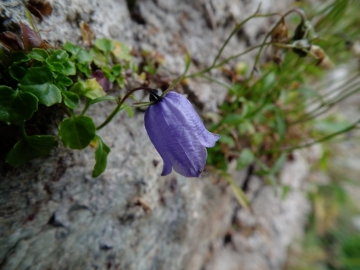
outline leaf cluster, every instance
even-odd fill
[[[120,89],[126,85],[126,71],[132,66],[130,50],[126,45],[120,42],[106,39],[99,39],[95,41],[95,47],[86,49],[66,41],[62,49],[56,49],[50,46],[43,46],[41,38],[38,45],[24,46],[22,41],[14,34],[8,32],[0,36],[0,106],[0,126],[5,128],[13,126],[18,127],[15,136],[18,140],[6,154],[5,161],[12,166],[17,167],[30,160],[47,154],[58,145],[57,136],[35,134],[29,137],[27,123],[35,117],[39,109],[55,106],[62,109],[68,116],[59,125],[58,137],[65,146],[72,149],[83,149],[90,144],[96,145],[95,157],[96,163],[93,173],[93,178],[98,176],[106,169],[106,160],[110,150],[96,133],[97,128],[92,118],[85,115],[89,107],[96,103],[110,100],[119,103],[119,98],[107,96],[105,85],[113,87],[114,81]],[[29,36],[41,37],[32,30],[23,26]],[[85,99],[86,104],[80,113],[76,113],[81,105],[81,99]],[[126,108],[131,115],[131,108],[124,104],[118,111]],[[100,73],[101,77],[93,75]]]

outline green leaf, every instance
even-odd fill
[[[64,104],[68,107],[72,109],[76,109],[78,107],[79,103],[79,96],[76,94],[72,92],[67,91],[63,91],[65,92],[62,92]]]
[[[254,134],[256,129],[255,128],[252,122],[248,120],[245,120],[245,121],[241,123],[242,124],[238,126],[238,130],[240,134]]]
[[[118,61],[122,60],[129,61],[132,59],[131,52],[130,48],[125,44],[121,42],[117,41],[115,41],[113,42],[114,48],[112,51],[112,53],[114,56]]]
[[[231,187],[232,188],[236,198],[241,206],[242,206],[248,210],[250,209],[250,202],[243,190],[237,186],[236,182],[234,180],[229,174],[225,173],[222,174],[222,175],[229,183]]]
[[[282,153],[278,159],[277,159],[275,163],[272,167],[269,173],[269,174],[273,175],[277,173],[280,170],[287,159],[287,153]]]
[[[28,53],[28,56],[33,59],[39,61],[43,62],[44,61],[48,58],[49,55],[48,54],[46,51],[46,50],[38,48],[34,48],[33,50]]]
[[[62,73],[64,69],[65,69],[63,65],[59,63],[53,63],[52,65],[48,63],[47,63],[49,68],[50,68],[51,71],[53,71],[57,72]]]
[[[96,135],[95,137],[98,145],[97,149],[95,152],[95,157],[96,163],[93,170],[92,177],[97,177],[102,173],[105,171],[107,164],[107,157],[110,151],[110,148],[102,141],[100,137]]]
[[[229,145],[231,147],[235,146],[235,144],[234,139],[230,136],[225,134],[221,134],[220,137],[219,142]]]
[[[32,59],[29,56],[23,52],[13,52],[11,55],[11,61],[15,64],[17,64],[29,61],[30,60]]]
[[[75,93],[79,95],[80,96],[84,95],[90,99],[94,99],[107,95],[101,86],[96,80],[94,77],[93,79],[89,79],[84,82],[79,82],[75,84],[74,85],[74,86],[70,88],[70,91]]]
[[[183,73],[185,75],[187,72],[190,66],[192,59],[190,54],[187,50],[186,52],[185,57],[185,69]]]
[[[117,78],[116,79],[116,83],[118,84],[119,88],[123,88],[125,84],[125,78],[123,77],[119,77]]]
[[[120,100],[116,97],[112,96],[104,96],[91,100],[90,104],[93,104],[104,101],[113,101],[117,102]]]
[[[228,115],[227,115],[223,118],[222,123],[234,125],[238,124],[242,122],[244,118],[241,114],[230,114]]]
[[[57,147],[58,143],[54,136],[44,136],[37,135],[33,136],[27,136],[19,141],[15,145],[6,156],[6,162],[13,167],[17,167],[35,158],[43,156],[49,154],[53,148]]]
[[[116,77],[120,76],[121,74],[122,76],[122,66],[119,64],[115,64],[117,65],[113,65],[111,69],[112,74]]]
[[[121,106],[119,111],[123,110],[124,108],[127,112],[129,117],[131,117],[135,114],[134,113],[131,107],[125,103]]]
[[[84,91],[84,87],[82,82],[80,81],[76,82],[69,90],[70,92],[74,92],[75,93],[79,96],[82,96]]]
[[[30,119],[33,114],[38,108],[38,100],[33,94],[29,93],[23,93],[18,90],[14,91],[14,90],[6,86],[0,86],[0,121],[7,123],[16,123],[21,121]]]
[[[69,148],[74,149],[83,149],[88,146],[91,141],[94,137],[96,128],[92,118],[85,116],[79,116],[77,117],[73,117],[64,119],[59,125],[59,136],[64,145]]]
[[[88,64],[93,61],[93,59],[91,55],[86,51],[84,50],[80,50],[77,55],[76,59],[77,59],[79,63],[84,64]]]
[[[97,81],[94,77],[93,79],[89,79],[87,80],[83,83],[84,87],[84,95],[89,98],[91,99],[95,99],[106,95],[106,94],[102,87]]]
[[[267,74],[263,80],[263,84],[262,91],[267,92],[268,92],[273,89],[274,86],[276,82],[276,74],[273,72],[271,72]]]
[[[26,75],[23,79],[25,85],[36,84],[40,84],[44,82],[47,82],[52,81],[53,77],[54,77],[53,74],[50,69],[46,66],[42,66],[42,67],[29,68]]]
[[[58,85],[69,86],[73,84],[73,81],[68,77],[62,74],[58,74],[58,75],[55,79],[55,84]]]
[[[153,75],[155,75],[157,71],[157,69],[154,64],[153,62],[149,62],[148,64],[143,67],[143,70]]]
[[[66,51],[62,50],[50,50],[50,55],[46,60],[46,61],[48,64],[53,65],[54,63],[58,63],[61,64],[65,62],[68,58],[68,55]]]
[[[59,84],[55,85],[60,89],[61,92],[67,92],[67,90],[66,86]]]
[[[256,171],[256,174],[261,176],[264,175],[268,175],[270,170],[269,168],[261,159],[257,158],[255,160],[256,164],[260,169]]]
[[[92,72],[88,64],[81,64],[77,63],[76,66],[77,69],[83,73],[88,77],[90,77],[90,76]]]
[[[112,73],[110,69],[106,66],[104,66],[100,69],[102,70],[104,74],[110,82],[114,82],[115,81],[115,77]]]
[[[30,68],[25,75],[21,80],[19,86],[21,90],[25,92],[29,92],[35,95],[38,99],[40,104],[43,104],[47,106],[50,106],[56,103],[60,103],[62,99],[61,98],[61,93],[58,87],[53,84],[53,74],[47,65],[42,67],[38,67]]]
[[[96,66],[100,67],[105,66],[107,65],[107,61],[105,55],[100,50],[95,47],[93,47],[92,49],[91,47],[90,53],[93,58],[93,60]]]
[[[67,61],[66,61],[62,64],[64,68],[62,71],[63,74],[66,75],[75,75],[76,73],[75,63],[68,59]]]
[[[26,73],[26,69],[18,65],[17,65],[14,64],[9,67],[9,72],[12,77],[16,80],[20,81],[23,78]]]
[[[240,155],[237,161],[237,169],[240,170],[250,165],[255,159],[255,157],[253,153],[249,148],[246,148],[242,150]]]
[[[72,54],[71,59],[72,60],[76,59],[79,63],[84,64],[89,64],[93,59],[93,57],[86,51],[80,47],[69,42],[66,42],[63,47],[63,49],[64,49]]]
[[[78,46],[71,43],[67,41],[63,46],[63,50],[64,49],[74,55],[76,55],[81,49],[82,48]]]
[[[95,42],[95,46],[100,50],[106,53],[107,53],[111,52],[114,48],[114,44],[113,41],[110,40],[105,38],[100,38],[102,39],[97,39]]]

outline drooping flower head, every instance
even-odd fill
[[[186,177],[199,177],[205,166],[207,155],[206,147],[213,147],[220,136],[207,131],[203,123],[191,104],[184,96],[175,92],[169,92],[162,99],[155,91],[149,94],[153,101],[157,101],[154,104],[148,107],[145,113],[145,127],[151,141],[162,158],[164,163],[162,176],[168,175],[172,171],[172,167],[178,173]]]

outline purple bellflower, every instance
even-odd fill
[[[146,130],[151,141],[160,155],[164,162],[162,176],[168,175],[172,171],[172,167],[178,173],[186,177],[199,177],[204,168],[207,157],[207,152],[206,147],[213,147],[220,136],[207,131],[203,123],[191,104],[184,96],[175,92],[169,92],[162,98],[154,92],[150,92],[150,100],[153,96],[152,100],[157,102],[147,108],[144,121]]]

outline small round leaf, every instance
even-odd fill
[[[14,147],[10,151],[7,155],[6,162],[13,167],[17,167],[35,158],[43,156],[49,154],[53,148],[57,147],[58,143],[55,137],[45,135],[43,136],[37,135],[33,136],[27,136],[16,143]]]
[[[37,97],[30,93],[24,93],[17,90],[15,91],[9,87],[4,86],[0,86],[0,121],[7,123],[16,123],[21,121],[30,119],[33,114],[38,108],[38,102]]]
[[[59,137],[66,147],[73,149],[83,149],[88,146],[91,141],[95,135],[96,128],[92,118],[85,116],[80,116],[74,117],[64,119],[59,125]]]

